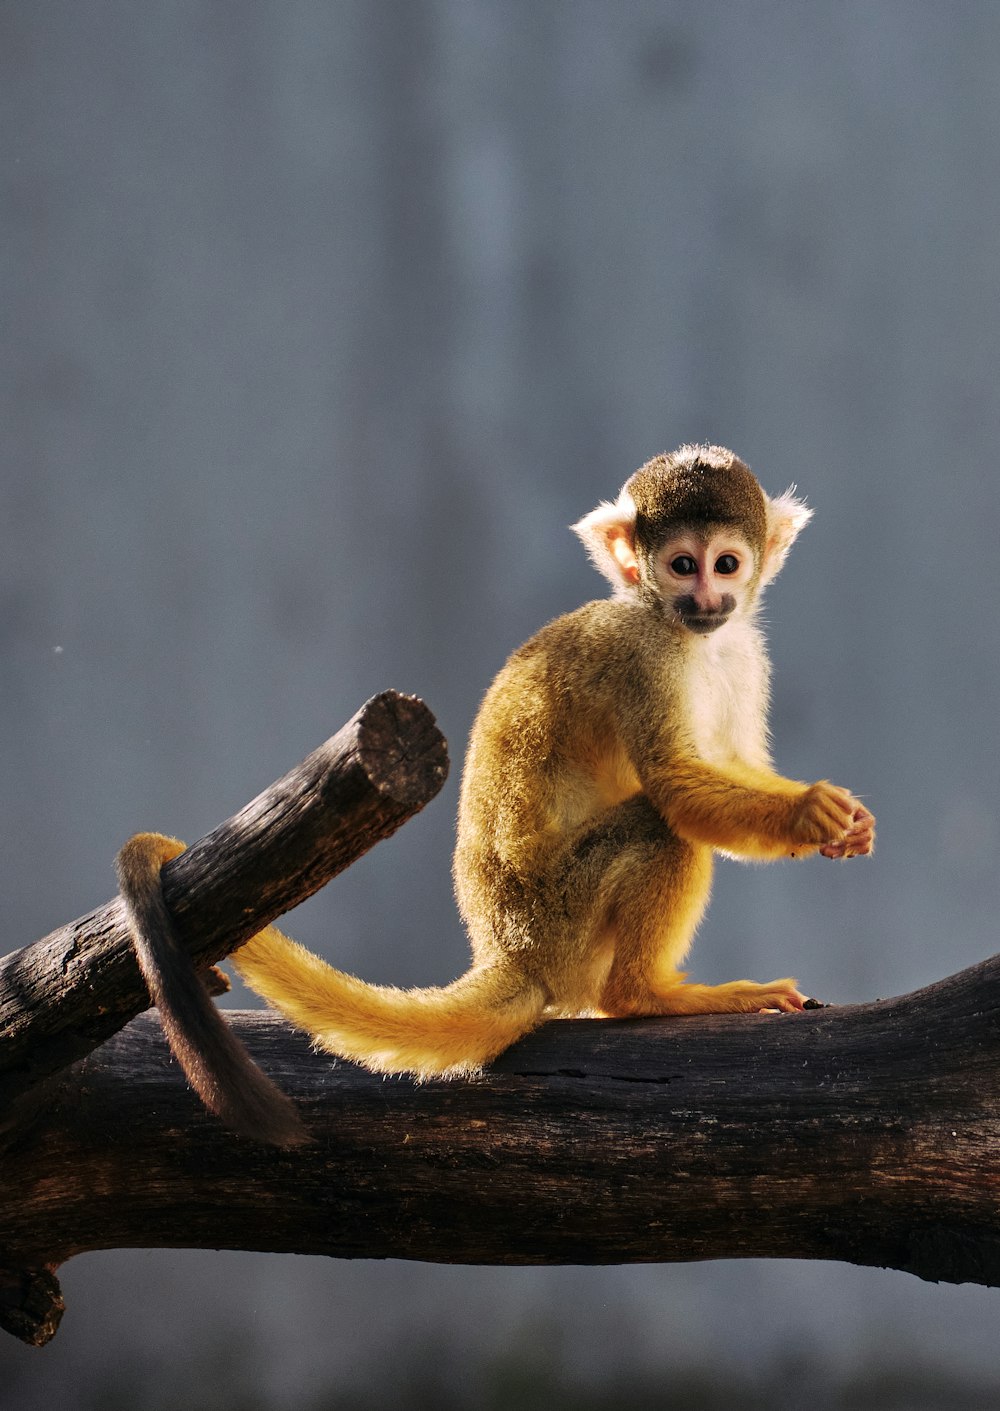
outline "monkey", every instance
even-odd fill
[[[723,446],[687,444],[649,460],[627,480],[616,500],[602,503],[572,527],[613,592],[552,621],[510,656],[484,697],[471,732],[461,786],[453,870],[455,896],[471,942],[472,967],[451,985],[409,990],[371,985],[336,969],[271,926],[244,943],[231,957],[244,981],[324,1050],[383,1074],[411,1073],[419,1080],[474,1074],[548,1017],[590,1015],[613,1018],[717,1013],[796,1012],[812,1004],[791,977],[762,984],[744,979],[713,985],[689,983],[682,967],[708,902],[715,853],[759,862],[817,854],[841,860],[873,853],[875,817],[855,794],[826,780],[802,783],[775,773],[768,746],[769,661],[758,617],[762,590],[775,577],[812,512],[791,489],[771,499],[746,464]],[[150,867],[158,867],[156,847],[147,841]]]

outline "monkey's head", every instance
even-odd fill
[[[707,635],[753,604],[759,589],[778,573],[798,532],[813,514],[794,494],[794,486],[776,499],[769,498],[745,463],[724,447],[686,444],[671,454],[654,457],[631,476],[614,503],[604,502],[574,526],[598,569],[610,580],[617,596],[644,601],[696,635]]]

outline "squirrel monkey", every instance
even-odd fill
[[[681,967],[708,901],[714,851],[759,861],[817,853],[834,859],[868,855],[874,847],[874,817],[852,793],[825,781],[805,785],[775,774],[769,757],[767,723],[769,664],[757,616],[762,588],[776,575],[811,511],[790,492],[771,500],[743,461],[719,446],[689,445],[651,460],[629,478],[615,502],[604,503],[573,526],[614,592],[553,621],[513,654],[488,690],[473,727],[462,781],[454,871],[456,897],[472,943],[473,966],[450,986],[408,990],[370,985],[339,971],[270,927],[243,945],[232,958],[244,980],[322,1048],[383,1073],[409,1072],[421,1077],[473,1073],[548,1016],[624,1016],[801,1010],[807,1000],[790,977],[763,984],[740,980],[713,986],[686,983]],[[153,835],[147,835],[151,867],[164,860]]]

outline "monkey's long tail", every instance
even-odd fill
[[[308,1139],[295,1105],[258,1067],[214,1004],[186,949],[179,942],[160,890],[160,866],[185,850],[183,842],[157,834],[135,834],[118,853],[116,868],[139,966],[170,1045],[187,1078],[208,1108],[239,1134],[287,1148]]]
[[[544,988],[522,975],[509,975],[497,967],[476,967],[449,986],[408,990],[372,985],[337,970],[271,926],[246,943],[230,957],[246,983],[296,1026],[309,1034],[318,1047],[382,1073],[410,1072],[421,1078],[458,1075],[476,1071],[540,1022],[546,1001]]]

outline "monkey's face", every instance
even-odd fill
[[[732,528],[722,528],[701,533],[686,529],[671,535],[654,556],[650,566],[665,607],[684,628],[697,635],[708,635],[724,625],[744,602],[750,598],[758,576],[754,555],[745,538]]]

